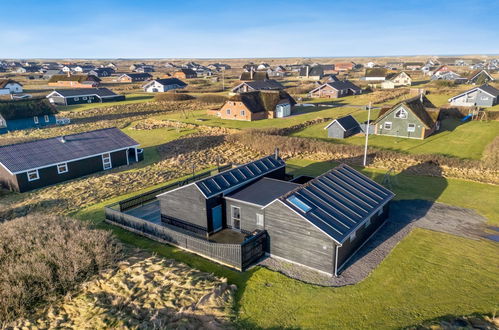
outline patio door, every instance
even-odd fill
[[[241,228],[240,224],[241,218],[241,212],[240,208],[235,206],[231,206],[231,212],[232,224],[232,228],[236,230],[240,230]]]
[[[213,232],[216,232],[222,229],[222,206],[220,205],[217,206],[212,208],[212,214],[213,228]]]

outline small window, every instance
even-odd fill
[[[403,109],[400,109],[395,113],[395,117],[401,119],[407,119],[407,115],[408,115],[407,111]]]
[[[240,113],[241,116],[245,116],[245,110],[241,110]]]
[[[39,118],[36,116],[34,116],[33,119],[35,124],[39,124]]]
[[[351,233],[350,238],[350,242],[353,242],[356,238],[356,231],[355,231]]]
[[[44,119],[45,123],[47,123],[51,120],[49,120],[49,116],[48,115],[44,115]]]
[[[106,170],[111,169],[112,167],[112,165],[110,153],[107,153],[102,155],[103,169]]]
[[[264,225],[264,218],[263,214],[258,214],[257,212],[256,217],[256,221],[257,225],[263,227]]]
[[[227,115],[230,115],[231,111],[230,109],[227,109],[226,112]]]
[[[408,128],[407,131],[410,132],[415,132],[416,125],[414,124],[408,124]]]
[[[240,208],[235,206],[232,206],[232,218],[235,219],[241,219],[241,215]]]
[[[389,130],[391,130],[392,126],[392,122],[385,122],[384,125],[384,129]]]
[[[62,174],[68,172],[68,168],[67,163],[60,163],[62,164],[58,164],[57,167],[58,174]]]
[[[311,210],[311,207],[294,195],[293,195],[286,199],[289,202],[305,213]]]
[[[31,170],[33,171],[29,171],[27,172],[28,180],[29,181],[34,181],[39,179],[39,174],[38,170]]]
[[[369,227],[371,223],[371,219],[369,217],[365,223],[365,228]]]

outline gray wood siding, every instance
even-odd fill
[[[352,242],[349,237],[338,250],[338,262],[337,267],[340,268],[343,263],[348,260],[365,241],[383,224],[386,219],[388,215],[388,204],[384,206],[382,214],[378,216],[377,213],[371,217],[370,225],[368,226],[362,225],[356,232],[356,237]]]
[[[279,257],[326,272],[330,274],[334,274],[335,244],[329,237],[306,220],[299,216],[286,206],[279,202],[274,202],[264,209],[265,228],[269,235],[267,251],[272,255]]]
[[[419,118],[415,116],[413,112],[401,105],[387,114],[383,119],[376,124],[377,126],[376,135],[386,135],[400,137],[407,137],[419,139],[423,139],[425,126],[424,125]],[[408,114],[406,119],[399,118],[395,117],[396,112],[401,108],[407,111]],[[408,124],[415,124],[415,132],[408,132]],[[392,125],[391,129],[385,129],[385,123],[391,121]]]
[[[328,132],[328,137],[331,138],[335,138],[342,139],[346,137],[345,134],[346,133],[338,122],[335,122],[329,126],[327,130]]]
[[[256,214],[258,213],[264,215],[264,211],[259,207],[255,205],[251,205],[244,203],[231,200],[225,200],[226,205],[225,210],[225,214],[227,222],[227,227],[232,228],[231,206],[239,207],[241,212],[241,229],[244,231],[251,232],[257,229],[263,229],[263,226],[257,226],[256,221]]]
[[[191,184],[172,191],[158,197],[160,204],[161,214],[168,217],[184,221],[206,229],[208,229],[207,216],[207,206],[206,199],[195,185],[196,184]]]

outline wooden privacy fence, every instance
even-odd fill
[[[121,212],[110,207],[105,207],[105,212],[106,222],[119,226],[125,229],[157,241],[170,244],[199,255],[227,266],[235,268],[241,271],[260,258],[263,254],[267,235],[265,231],[260,232],[240,244],[224,244],[212,242],[188,234],[160,224],[156,224],[140,218],[127,214]]]
[[[138,206],[142,205],[151,201],[155,199],[157,195],[162,193],[182,186],[209,176],[213,173],[211,170],[206,171],[177,182],[163,186],[139,195],[123,200],[118,203],[120,211],[125,211]],[[232,167],[232,164],[228,164],[223,166],[218,167],[216,170],[219,173],[228,169]]]

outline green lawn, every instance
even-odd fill
[[[380,148],[416,154],[440,154],[463,158],[480,159],[486,145],[492,141],[494,137],[499,135],[499,122],[495,121],[486,122],[478,121],[467,122],[463,124],[459,120],[451,119],[443,120],[441,131],[423,140],[411,139],[372,135],[369,138],[369,145]],[[325,124],[316,124],[308,127],[292,134],[294,136],[321,139],[334,143],[342,143],[360,145],[364,145],[365,141],[365,136],[355,136],[344,139],[331,139],[327,138],[327,132],[324,128]],[[356,116],[362,119],[367,116],[364,111]]]
[[[338,288],[329,288],[305,284],[264,268],[256,267],[243,273],[232,270],[176,248],[149,240],[115,227],[102,223],[104,205],[131,195],[132,194],[104,202],[76,213],[79,218],[92,221],[101,227],[112,230],[122,241],[186,263],[190,266],[222,276],[238,286],[235,305],[237,326],[248,328],[319,328],[323,329],[336,328],[363,329],[405,327],[444,315],[462,315],[474,313],[493,313],[497,306],[497,279],[499,275],[498,261],[499,245],[491,241],[476,241],[421,229],[417,229],[396,246],[392,252],[366,280],[356,285]],[[497,186],[438,178],[403,175],[398,175],[393,179],[394,189],[399,199],[419,198],[440,201],[455,205],[474,207],[481,213],[489,217],[491,223],[499,224],[499,210],[496,202],[499,191]],[[318,175],[335,165],[328,162],[315,163],[307,160],[292,159],[288,161],[290,171],[296,174]],[[377,180],[382,179],[383,171],[367,169],[363,172]]]
[[[66,106],[57,106],[58,111],[81,111],[96,108],[128,104],[142,103],[150,101],[153,99],[154,95],[142,93],[130,94],[125,95],[127,100],[123,101],[115,102],[93,103],[82,104]]]

